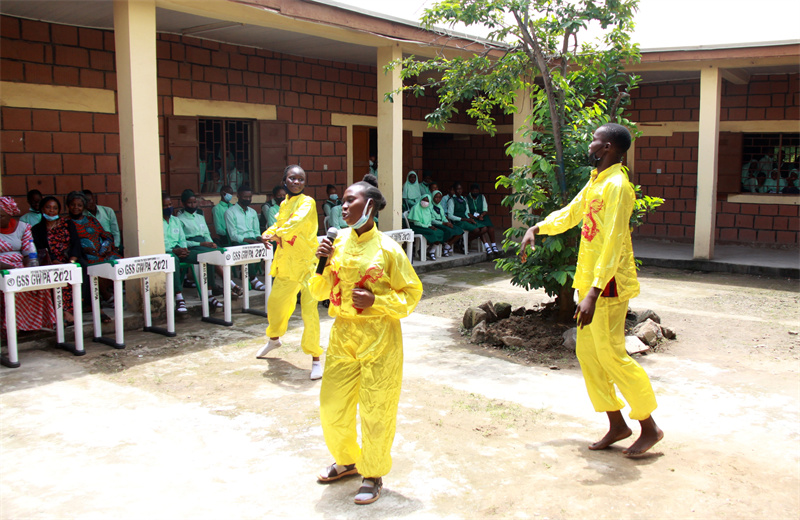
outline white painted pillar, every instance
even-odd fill
[[[120,146],[121,189],[122,193],[121,206],[124,229],[125,252],[128,257],[164,253],[161,202],[161,175],[159,147],[156,48],[156,9],[154,0],[114,0],[113,8],[115,37]],[[139,303],[138,291],[133,291],[135,283],[129,289],[129,303]]]
[[[695,223],[694,251],[693,258],[698,259],[712,259],[714,254],[717,188],[717,167],[722,76],[718,67],[709,66],[701,70],[698,155],[697,192]]]
[[[517,110],[513,115],[513,127],[514,131],[513,138],[514,142],[530,142],[530,138],[523,137],[523,126],[527,127],[529,123],[525,122],[532,112],[532,103],[530,90],[518,90],[516,93],[516,100],[515,105]],[[515,168],[531,165],[531,158],[525,155],[513,156],[512,166]],[[524,226],[522,222],[514,218],[512,213],[512,227],[519,227]],[[525,205],[518,202],[514,205],[514,209],[524,209]]]
[[[380,213],[379,228],[384,231],[402,228],[402,183],[403,179],[402,164],[403,142],[403,108],[402,95],[395,95],[392,102],[384,101],[385,94],[399,89],[402,85],[399,66],[384,74],[384,67],[392,61],[402,59],[402,52],[398,43],[388,47],[377,48],[377,90],[378,112],[377,116],[378,134],[378,162],[380,169],[378,177],[380,189],[387,201],[386,208]]]

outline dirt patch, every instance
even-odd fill
[[[510,358],[528,365],[538,365],[556,368],[577,367],[578,365],[574,350],[563,346],[563,333],[573,325],[556,322],[552,317],[552,313],[545,310],[537,310],[522,316],[512,316],[508,318],[491,324],[487,326],[487,335],[497,339],[489,344],[483,344],[484,348],[489,348],[502,351]],[[506,346],[498,339],[509,336],[519,338],[523,344],[517,346]]]

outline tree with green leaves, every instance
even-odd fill
[[[527,165],[498,176],[497,185],[512,189],[502,202],[511,209],[514,220],[522,226],[505,230],[504,250],[517,251],[519,236],[544,216],[568,203],[587,182],[591,170],[586,155],[593,130],[605,123],[613,121],[631,128],[635,136],[635,125],[624,117],[624,109],[639,78],[623,70],[625,65],[639,61],[638,47],[629,40],[638,0],[442,0],[426,11],[420,23],[429,31],[438,26],[484,26],[489,30],[488,39],[497,45],[488,44],[482,53],[449,58],[442,55],[425,61],[413,56],[389,66],[402,66],[403,90],[420,96],[432,91],[438,96],[439,106],[425,117],[430,125],[442,128],[461,108],[476,121],[477,127],[494,135],[497,115],[515,113],[524,100],[519,96],[530,96],[531,114],[517,131],[523,137],[507,146],[507,154],[527,157]],[[512,275],[512,283],[529,289],[541,287],[556,300],[561,320],[571,319],[575,308],[571,283],[576,268],[579,229],[544,239],[542,245],[525,258],[515,255],[497,261],[498,265]],[[632,226],[660,203],[661,199],[638,196]],[[591,30],[599,36],[584,39]]]

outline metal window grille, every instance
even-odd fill
[[[782,188],[792,184],[797,187],[798,180],[792,176],[792,171],[798,169],[798,159],[800,159],[800,133],[748,133],[743,135],[743,167],[742,175],[744,184],[752,165],[757,181],[756,189],[750,189],[743,184],[743,190],[764,193],[776,193],[781,192]],[[777,186],[773,188],[764,187],[767,180],[776,175]]]
[[[242,184],[251,184],[252,160],[252,142],[253,122],[248,120],[220,119],[199,119],[198,134],[200,162],[200,184],[202,193],[216,193],[225,185],[230,185],[235,192]]]

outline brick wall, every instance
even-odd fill
[[[469,185],[474,182],[479,183],[489,206],[489,213],[495,226],[499,232],[511,226],[511,217],[508,209],[501,204],[503,198],[510,190],[494,187],[498,175],[509,171],[512,165],[512,159],[504,153],[506,143],[512,139],[511,134],[498,134],[493,137],[487,135],[467,136],[454,136],[450,134],[432,134],[426,134],[424,141],[423,171],[430,171],[444,194],[453,182],[461,182],[466,194],[469,190]]]
[[[696,132],[678,132],[669,137],[641,137],[635,140],[635,162],[632,180],[642,186],[643,193],[664,198],[665,202],[656,213],[645,217],[644,224],[635,230],[635,235],[691,242],[694,237],[694,215],[696,202],[698,137]],[[721,155],[731,147],[725,141],[730,135],[721,134],[720,162],[736,164],[735,172],[719,170],[716,239],[723,243],[800,244],[797,219],[798,207],[775,204],[733,204],[724,201],[731,190],[729,177],[733,176],[737,188],[740,171],[738,161]],[[748,85],[735,85],[723,80],[721,104],[721,121],[750,120],[797,120],[800,103],[799,74],[784,75],[753,76]],[[634,121],[642,123],[653,122],[697,121],[699,117],[699,80],[645,85],[631,93],[632,101],[628,116]]]
[[[24,195],[28,190],[38,189],[44,193],[62,196],[73,190],[89,189],[96,193],[98,203],[120,210],[119,144],[117,115],[109,114],[3,107],[0,111],[0,144],[3,154],[3,193],[16,197],[21,208],[27,208]],[[2,81],[112,89],[117,85],[114,68],[113,39],[109,33],[97,30],[50,24],[2,16],[0,20],[0,67]]]
[[[165,140],[166,118],[173,115],[173,97],[277,105],[277,120],[287,122],[288,162],[302,165],[309,175],[307,193],[321,202],[326,198],[325,187],[329,182],[343,187],[346,182],[346,129],[331,125],[331,113],[377,116],[377,67],[281,55],[270,51],[169,34],[158,34],[156,43],[162,188],[166,186],[166,154]],[[118,119],[116,115],[7,108],[0,111],[0,123],[3,157],[3,191],[24,201],[24,194],[32,188],[61,197],[74,189],[90,189],[98,194],[98,202],[119,210],[120,195]],[[116,90],[116,82],[113,32],[73,27],[0,16],[0,67],[3,81],[11,81]],[[416,98],[409,94],[404,96],[404,118],[420,120],[436,105],[435,97]],[[421,170],[424,149],[421,136],[412,141],[414,167]],[[462,109],[454,122],[470,122]],[[271,186],[261,186],[260,193],[271,192]]]
[[[720,121],[783,120],[800,120],[800,75],[794,74],[752,76],[749,83],[745,85],[737,85],[723,80],[722,86]],[[700,87],[699,79],[680,82],[668,82],[661,84],[645,84],[631,92],[631,103],[628,113],[631,120],[642,123],[651,122],[698,121],[700,101],[699,95]]]

